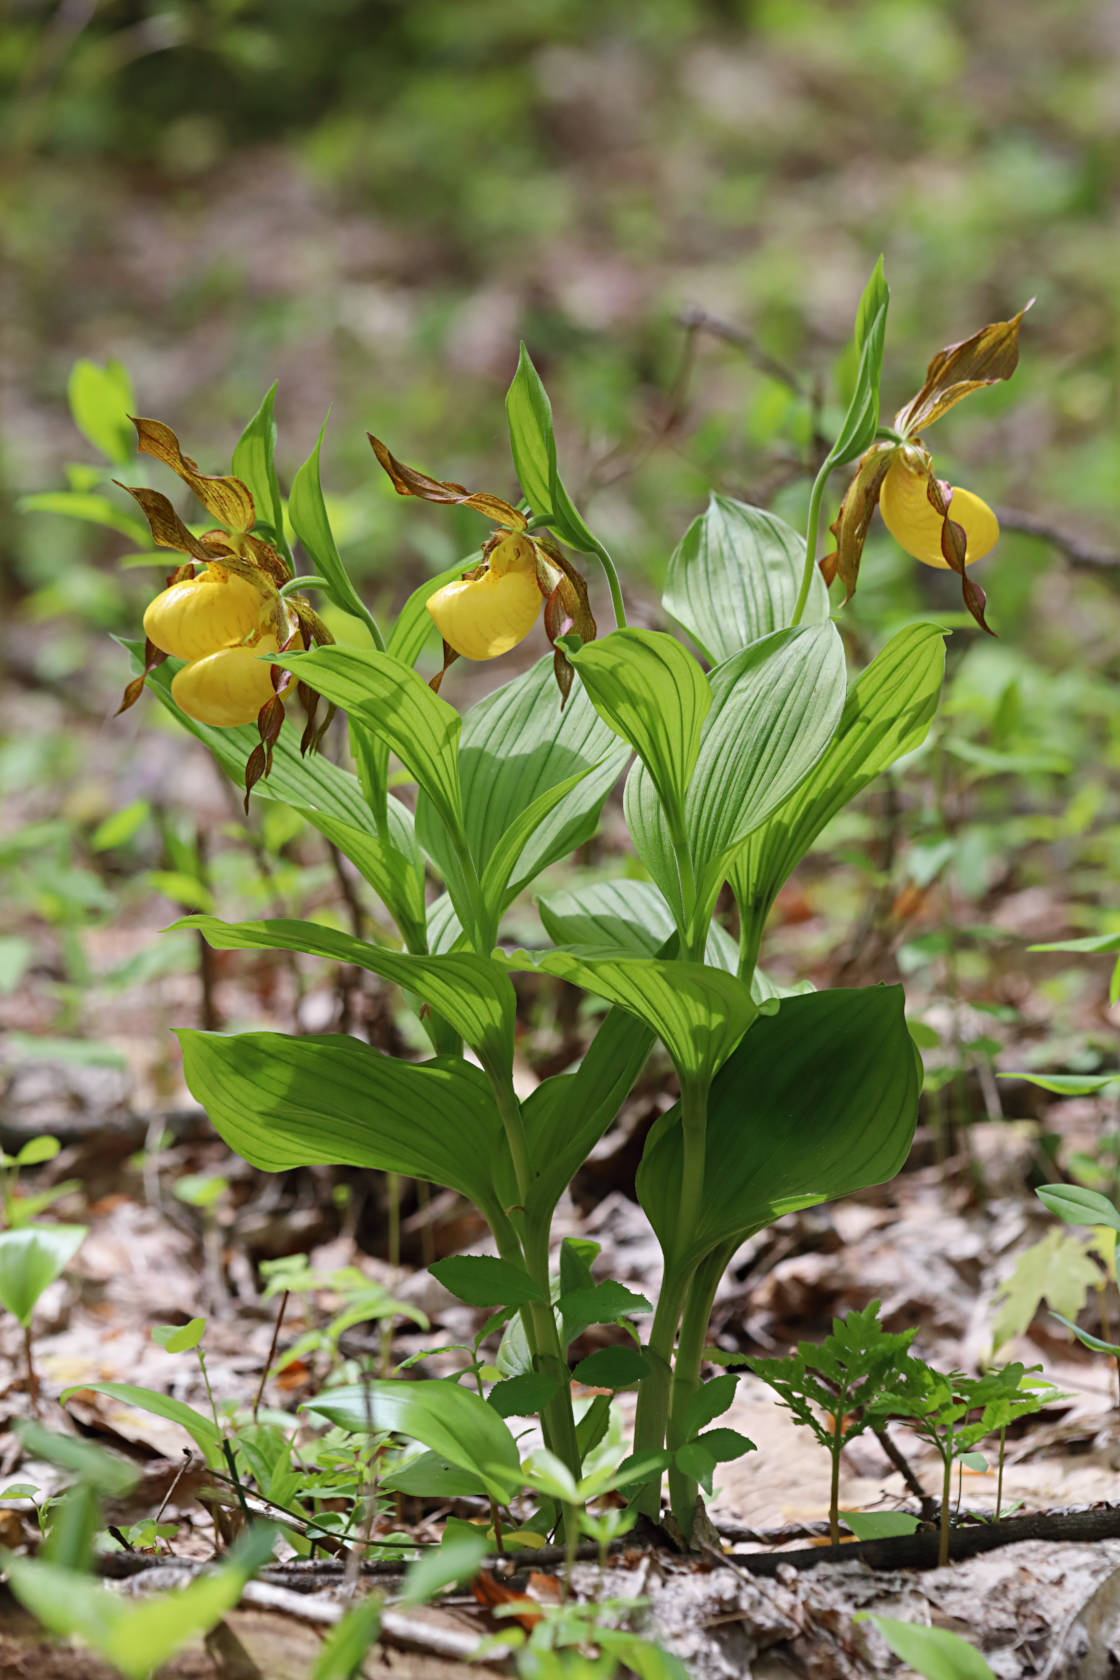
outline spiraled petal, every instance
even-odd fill
[[[900,452],[892,463],[883,482],[879,502],[884,524],[907,553],[930,566],[949,569],[942,551],[943,520],[927,498],[928,473],[910,466]],[[969,565],[987,554],[999,539],[999,526],[995,514],[981,498],[964,489],[953,488],[948,517],[965,531],[967,542],[965,564]]]

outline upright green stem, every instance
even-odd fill
[[[952,1440],[951,1436],[944,1449],[939,1538],[938,1567],[943,1568],[948,1566],[949,1558],[950,1520],[951,1510]]]
[[[830,1446],[831,1464],[830,1502],[829,1511],[830,1543],[834,1548],[840,1544],[839,1527],[839,1486],[843,1425],[843,1415],[838,1412],[833,1416],[833,1439]]]
[[[667,1260],[646,1352],[652,1366],[639,1387],[634,1433],[634,1453],[658,1452],[663,1446],[667,1435],[671,1393],[673,1351],[690,1273],[682,1269],[674,1271]],[[660,1476],[641,1490],[634,1503],[641,1512],[656,1521],[660,1514]]]
[[[827,458],[816,477],[811,491],[806,531],[806,552],[801,584],[791,621],[791,628],[800,625],[807,604],[816,560],[821,504],[826,484],[831,471],[831,462]]]
[[[706,1256],[694,1272],[684,1307],[673,1379],[667,1444],[673,1452],[685,1444],[688,1438],[686,1418],[691,1402],[699,1386],[700,1370],[707,1341],[708,1326],[716,1290],[735,1245],[724,1244]],[[691,1536],[699,1495],[696,1480],[672,1466],[668,1474],[672,1510],[686,1538]]]
[[[625,628],[627,622],[619,577],[613,560],[606,548],[596,540],[595,552],[605,572],[610,591],[617,628]]]

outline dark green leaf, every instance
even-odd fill
[[[682,1170],[681,1135],[677,1108],[664,1115],[651,1132],[638,1173],[638,1195],[663,1247],[679,1264],[700,1258],[732,1239],[741,1241],[789,1211],[830,1200],[891,1178],[907,1157],[916,1121],[920,1077],[918,1059],[905,1025],[901,987],[817,992],[784,1000],[775,1015],[760,1017],[715,1080],[709,1103],[703,1208],[696,1230],[678,1234],[677,1215]]]
[[[486,1487],[481,1477],[456,1465],[451,1464],[437,1453],[426,1450],[403,1467],[380,1479],[380,1489],[390,1493],[400,1493],[427,1498],[451,1499],[485,1495]]]
[[[555,1304],[562,1317],[564,1346],[570,1345],[589,1325],[612,1323],[626,1315],[652,1312],[651,1303],[643,1296],[627,1289],[615,1280],[607,1280],[592,1287],[569,1291],[560,1296]]]
[[[650,1370],[649,1360],[635,1347],[631,1345],[599,1349],[578,1363],[572,1373],[573,1380],[591,1387],[618,1389],[627,1387],[641,1380]]]
[[[504,1419],[511,1416],[528,1417],[540,1413],[560,1391],[561,1384],[558,1379],[533,1371],[495,1384],[488,1397],[488,1402]]]
[[[693,1438],[718,1416],[727,1411],[733,1402],[738,1386],[738,1378],[731,1373],[704,1382],[692,1397],[682,1421],[682,1433],[689,1439]]]
[[[468,1304],[481,1307],[512,1306],[545,1299],[538,1285],[521,1269],[496,1257],[459,1255],[449,1257],[430,1266],[429,1270],[447,1290]]]
[[[1113,1202],[1103,1194],[1074,1185],[1045,1185],[1036,1189],[1036,1195],[1051,1212],[1068,1224],[1079,1226],[1106,1226],[1120,1232],[1120,1213]]]

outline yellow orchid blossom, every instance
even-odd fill
[[[476,568],[474,573],[442,587],[427,601],[427,609],[446,644],[462,657],[477,661],[491,660],[508,652],[530,633],[540,614],[543,602],[538,575],[538,556],[532,541],[523,536],[511,534],[500,539],[490,552],[486,569]]]
[[[528,636],[542,611],[546,633],[554,651],[554,668],[562,702],[570,690],[574,670],[556,640],[569,627],[585,642],[597,634],[585,580],[549,536],[529,533],[526,515],[501,498],[488,492],[472,492],[452,481],[440,481],[399,461],[377,437],[367,434],[375,455],[399,494],[440,504],[470,507],[488,517],[498,527],[482,547],[481,563],[433,593],[426,606],[443,639],[444,663],[431,685],[437,692],[449,666],[460,656],[479,662],[502,656]]]
[[[910,443],[896,450],[880,489],[879,507],[885,526],[909,555],[935,568],[951,569],[951,562],[945,557],[942,545],[945,516],[930,499],[929,487],[933,477],[932,462],[925,450]],[[1000,537],[997,517],[983,499],[966,489],[948,487],[948,518],[965,533],[964,565],[969,565],[989,553]]]
[[[1018,333],[1025,309],[1006,321],[992,323],[962,342],[948,346],[932,357],[921,389],[862,456],[831,529],[837,547],[819,563],[827,584],[838,576],[846,586],[848,600],[855,590],[864,543],[876,505],[888,530],[908,554],[929,566],[954,570],[960,575],[964,604],[980,626],[991,633],[985,617],[986,594],[965,569],[991,551],[999,537],[999,523],[992,509],[975,493],[940,480],[919,435],[971,391],[1010,378],[1018,363]]]
[[[119,712],[137,701],[150,671],[169,655],[186,661],[171,681],[171,697],[187,716],[214,727],[233,727],[256,723],[261,740],[249,756],[245,769],[246,805],[254,783],[270,772],[273,747],[285,720],[284,700],[296,687],[308,718],[299,748],[303,754],[317,746],[336,709],[329,705],[323,724],[316,724],[320,696],[268,662],[266,656],[334,640],[304,596],[281,593],[291,582],[291,568],[272,545],[254,532],[255,510],[252,493],[238,477],[202,475],[195,461],[183,453],[173,429],[149,418],[134,418],[139,449],[164,463],[191,489],[220,527],[197,537],[182,521],[164,494],[144,487],[122,485],[144,511],[155,543],[188,557],[167,579],[167,587],[151,601],[143,616],[146,641],[143,673],[127,686]]]

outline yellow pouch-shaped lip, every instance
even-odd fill
[[[278,651],[275,635],[267,634],[252,646],[228,647],[191,662],[177,672],[171,683],[172,698],[182,711],[197,721],[214,726],[229,727],[255,722],[262,706],[273,697],[272,668],[261,656]],[[280,692],[281,699],[296,685],[294,676]]]
[[[208,569],[198,576],[170,585],[148,605],[143,622],[146,636],[163,652],[184,660],[194,660],[240,642],[257,628],[262,619],[264,603],[261,591],[241,575]]]
[[[462,657],[482,661],[498,657],[517,645],[531,630],[541,609],[542,599],[534,570],[487,571],[481,578],[454,582],[437,591],[427,602],[428,610],[445,641]]]
[[[894,459],[885,477],[880,494],[879,505],[884,524],[906,552],[923,563],[938,568],[949,569],[941,548],[943,521],[926,496],[926,473],[908,466],[900,454]],[[999,526],[995,514],[982,499],[967,490],[954,487],[948,517],[965,531],[967,542],[965,564],[969,565],[987,554],[999,539]]]

